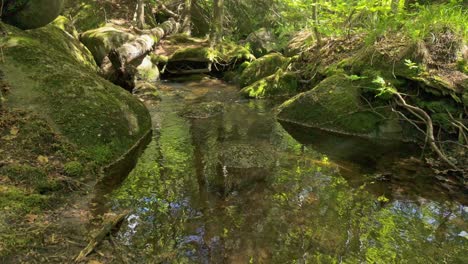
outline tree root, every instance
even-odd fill
[[[407,104],[407,103],[400,93],[396,92],[394,94],[396,98],[396,104],[402,107],[407,110],[415,116],[420,120],[424,122],[426,126],[426,141],[434,152],[438,155],[438,157],[442,160],[453,169],[457,171],[462,171],[451,161],[450,161],[446,155],[444,155],[440,148],[439,148],[435,142],[433,123],[431,118],[425,111],[418,107]]]

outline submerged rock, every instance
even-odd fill
[[[144,135],[149,131],[151,126],[148,112],[142,103],[126,91],[101,78],[97,73],[97,67],[89,51],[78,41],[60,29],[52,25],[39,29],[28,31],[24,31],[4,25],[8,33],[3,43],[4,63],[0,64],[0,69],[4,74],[4,80],[11,88],[6,97],[5,107],[12,109],[25,109],[42,117],[60,134],[73,143],[90,159],[99,164],[107,163],[126,152],[130,148]]]
[[[100,28],[89,30],[81,34],[80,41],[90,50],[93,55],[95,59],[97,64],[100,65],[105,57],[107,56],[112,49],[118,48],[128,41],[135,39],[135,35],[122,30],[110,24]]]
[[[394,138],[398,138],[402,136],[402,128],[389,107],[384,105],[377,110],[373,108],[362,98],[363,94],[359,84],[351,80],[344,75],[336,75],[326,79],[317,85],[314,89],[300,94],[287,101],[280,106],[278,116],[279,119],[346,134],[351,134],[374,137]]]
[[[184,117],[198,119],[204,119],[212,117],[222,113],[223,109],[224,108],[222,103],[220,102],[205,102],[203,103],[190,105],[184,110],[182,114]]]
[[[3,9],[2,20],[21,29],[32,29],[44,26],[53,21],[61,12],[64,4],[64,0],[6,0],[2,9]]]

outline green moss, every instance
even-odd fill
[[[25,32],[7,26],[9,34],[5,42],[4,54],[6,63],[1,64],[0,68],[4,73],[5,79],[13,89],[9,95],[6,104],[10,107],[23,107],[27,105],[30,110],[44,117],[55,130],[84,151],[89,159],[104,162],[122,154],[150,129],[150,120],[149,115],[144,105],[126,91],[119,87],[112,84],[98,76],[93,65],[87,64],[88,60],[81,60],[85,56],[79,48],[67,48],[78,46],[77,41],[70,37],[61,30],[52,26],[48,26],[44,28]],[[100,155],[102,149],[106,149],[109,154]]]
[[[170,58],[169,61],[194,61],[209,62],[213,62],[216,57],[216,50],[213,49],[208,47],[202,47],[192,47],[180,49],[175,52]]]
[[[80,162],[76,161],[72,161],[70,162],[66,162],[68,163],[64,164],[64,171],[66,175],[74,177],[78,177],[82,176],[84,172],[84,168],[82,164]]]
[[[276,73],[278,69],[283,69],[290,63],[290,59],[283,56],[277,53],[272,53],[274,54],[269,54],[254,61],[248,65],[242,73],[240,77],[240,83],[241,87],[247,86],[261,79]]]
[[[22,214],[39,212],[40,209],[47,206],[48,197],[43,195],[31,193],[23,189],[16,187],[12,186],[0,185],[0,208],[3,212],[17,214]]]
[[[95,61],[100,65],[102,61],[112,49],[115,49],[121,46],[125,43],[136,38],[134,35],[117,28],[112,25],[106,25],[106,26],[86,31],[80,35],[80,41],[89,49],[94,57]]]
[[[370,136],[378,136],[380,132],[380,127],[385,127],[387,122],[390,122],[391,113],[390,109],[384,109],[374,110],[369,108],[366,102],[362,100],[361,95],[362,91],[358,82],[351,80],[344,75],[336,75],[326,79],[320,83],[312,90],[298,95],[287,101],[280,106],[278,116],[280,119],[292,121],[304,124],[311,126],[343,133]]]
[[[262,98],[276,96],[280,96],[296,94],[298,90],[298,83],[296,74],[287,72],[283,72],[280,68],[276,73],[272,75],[262,79],[242,89],[241,93],[245,96],[253,98]]]

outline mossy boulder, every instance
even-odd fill
[[[125,43],[131,40],[135,39],[135,35],[124,31],[111,24],[105,26],[100,28],[89,30],[81,34],[80,41],[90,50],[99,66],[102,62],[102,61],[108,54],[112,49],[115,49],[121,46]]]
[[[299,88],[297,75],[293,73],[287,72],[282,71],[284,70],[279,69],[276,73],[265,78],[259,80],[248,86],[243,88],[241,92],[244,96],[252,98],[261,98],[277,96],[281,96],[292,95],[297,94]]]
[[[90,54],[79,42],[60,29],[52,25],[39,29],[24,31],[3,24],[8,33],[3,43],[4,63],[0,64],[0,70],[4,74],[3,78],[10,88],[5,101],[5,107],[9,109],[21,109],[29,111],[45,119],[55,131],[74,144],[83,152],[85,156],[99,164],[107,163],[123,154],[143,136],[147,133],[151,126],[148,112],[142,103],[126,91],[101,78],[96,71],[96,66]]]
[[[290,58],[287,58],[278,53],[273,53],[264,56],[248,64],[242,72],[240,76],[240,86],[243,87],[250,85],[259,80],[275,73],[280,69],[284,69],[290,63]]]
[[[362,84],[352,80],[344,75],[340,74],[328,78],[319,83],[316,87],[309,91],[300,94],[283,103],[279,108],[278,117],[281,120],[292,122],[345,134],[349,134],[372,137],[391,138],[401,138],[403,129],[396,120],[389,107],[382,106],[377,109],[372,109],[363,98],[363,94],[360,88]]]
[[[53,21],[61,12],[64,4],[64,0],[8,0],[4,3],[5,5],[3,11],[2,19],[7,23],[22,29],[32,29],[44,26]]]
[[[160,78],[160,73],[157,65],[154,64],[150,56],[146,56],[141,63],[141,64],[136,67],[136,72],[135,77],[137,82],[140,81],[146,82],[153,83],[157,82]]]

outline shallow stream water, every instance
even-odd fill
[[[259,100],[245,100],[239,97],[237,88],[214,79],[191,83],[167,83],[161,95],[162,101],[151,109],[155,133],[152,141],[129,176],[121,182],[109,183],[99,191],[98,208],[116,211],[127,209],[133,210],[116,237],[129,263],[468,263],[468,207],[465,199],[451,197],[444,189],[435,184],[429,172],[416,165],[411,156],[420,154],[407,144],[351,138],[280,123],[274,117],[274,102]]]

